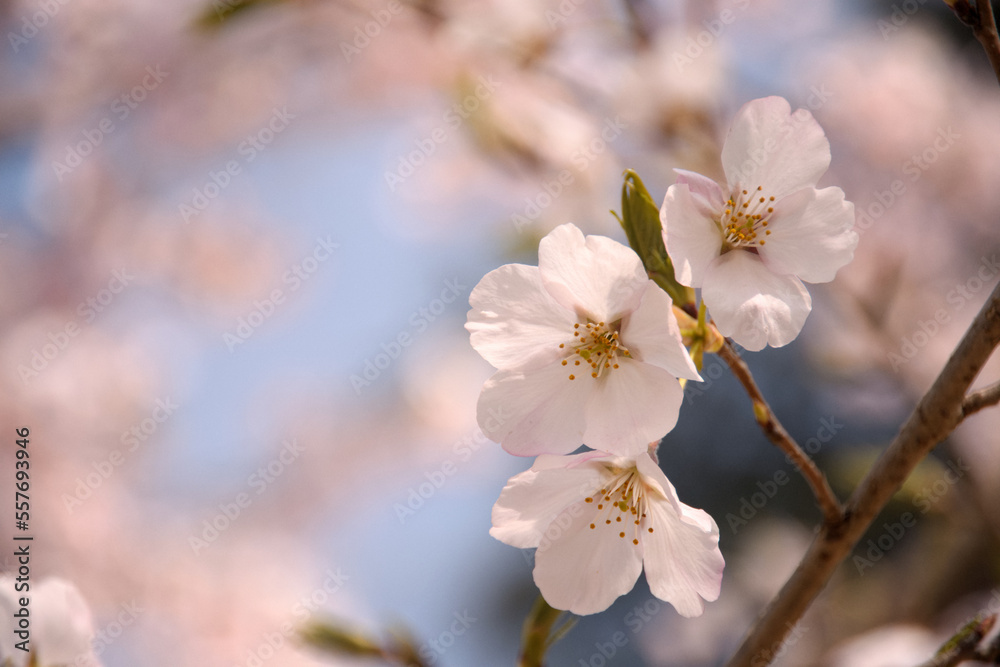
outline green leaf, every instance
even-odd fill
[[[693,313],[694,293],[692,289],[679,284],[676,280],[673,267],[664,244],[658,206],[652,198],[639,176],[633,170],[629,169],[624,172],[624,181],[622,193],[622,217],[617,217],[625,232],[631,247],[639,256],[650,278],[666,291],[677,306],[683,308],[688,307]]]

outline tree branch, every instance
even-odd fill
[[[753,402],[754,415],[766,436],[787,455],[812,488],[824,516],[825,524],[832,525],[842,519],[842,506],[830,486],[826,478],[816,465],[791,437],[774,414],[752,376],[749,369],[733,348],[730,342],[726,340],[718,353],[726,362]]]
[[[1000,401],[1000,381],[983,389],[968,395],[964,400],[962,404],[962,418],[968,417],[982,409],[995,405]]]
[[[974,35],[984,49],[999,82],[1000,82],[1000,40],[990,0],[945,0],[961,21],[972,28]]]
[[[974,35],[984,48],[999,82],[1000,82],[1000,39],[994,17],[990,0],[977,0],[976,5],[978,17],[977,25],[973,26]]]
[[[769,663],[789,631],[823,589],[838,566],[848,555],[874,520],[919,462],[961,422],[966,392],[1000,341],[1000,285],[998,285],[979,312],[934,383],[920,401],[891,443],[847,502],[842,520],[823,525],[795,572],[765,610],[729,663],[730,667],[743,666],[759,667]]]

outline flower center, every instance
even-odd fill
[[[574,324],[573,336],[578,342],[570,344],[571,351],[567,358],[561,362],[563,366],[579,367],[585,362],[591,367],[591,378],[598,378],[606,371],[619,368],[617,360],[620,355],[631,359],[630,351],[620,343],[619,336],[620,320],[609,326],[604,322],[579,324]],[[574,372],[567,377],[571,380],[577,379]],[[559,348],[565,348],[566,344],[560,343]]]
[[[766,240],[759,237],[770,235],[771,231],[766,229],[769,223],[769,218],[773,211],[774,196],[767,197],[762,192],[762,187],[758,186],[752,193],[745,189],[733,194],[726,204],[726,208],[720,222],[726,245],[730,248],[765,246]]]
[[[588,526],[592,530],[614,531],[620,539],[626,539],[626,533],[631,534],[633,545],[638,545],[643,523],[647,516],[646,507],[645,488],[635,468],[624,469],[610,468],[615,477],[594,496],[585,498],[586,503],[597,503],[598,517]],[[648,534],[654,532],[653,527],[647,527]]]

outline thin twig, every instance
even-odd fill
[[[825,524],[833,525],[842,519],[842,507],[824,475],[784,428],[771,409],[752,376],[749,369],[727,340],[717,353],[725,360],[752,400],[755,417],[767,437],[787,455],[812,488],[824,516]]]
[[[744,666],[758,667],[770,663],[790,630],[826,585],[835,570],[848,555],[880,512],[921,460],[961,422],[966,392],[1000,341],[1000,286],[998,284],[972,323],[932,386],[919,402],[892,442],[847,502],[842,521],[823,525],[795,572],[765,610],[729,663],[729,667]]]
[[[963,400],[962,407],[962,415],[963,419],[983,409],[1000,403],[1000,381],[981,390],[971,393]]]
[[[997,615],[993,614],[984,618],[976,618],[969,622],[954,636],[945,643],[932,658],[917,667],[953,667],[969,660],[988,662],[994,662],[1000,654],[1000,642],[996,638],[985,646],[979,646],[982,641],[991,631],[997,620]]]

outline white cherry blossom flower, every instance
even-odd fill
[[[751,101],[742,107],[729,130],[721,156],[727,183],[723,186],[700,174],[679,170],[677,182],[668,189],[661,212],[665,244],[680,284],[702,288],[702,297],[720,331],[747,349],[757,351],[768,345],[779,348],[797,337],[811,309],[811,297],[802,282],[819,283],[832,281],[837,271],[852,260],[859,237],[854,230],[854,208],[839,187],[816,189],[815,184],[830,165],[830,148],[824,132],[809,112],[801,108],[793,114],[787,101],[775,96]]]
[[[70,582],[53,576],[31,584],[28,592],[18,592],[15,588],[15,580],[9,576],[0,576],[0,608],[10,627],[0,639],[0,663],[9,657],[17,667],[27,664],[28,654],[16,645],[24,639],[15,632],[20,629],[15,615],[22,607],[19,600],[23,597],[28,598],[28,607],[30,618],[29,642],[27,646],[35,657],[37,667],[55,667],[65,665],[98,665],[91,648],[91,639],[94,633],[91,613],[86,602],[76,587]]]
[[[536,547],[534,579],[546,601],[553,607],[582,615],[600,612],[609,607],[615,599],[631,590],[644,567],[651,593],[674,606],[686,618],[702,614],[705,602],[719,598],[724,560],[718,547],[719,529],[709,514],[681,503],[673,486],[647,452],[634,457],[618,457],[595,451],[569,456],[540,456],[530,469],[511,478],[493,508],[491,536],[518,549]]]
[[[670,298],[648,278],[637,255],[629,248],[604,236],[585,236],[571,223],[554,229],[540,242],[538,267],[510,263],[487,274],[472,291],[467,325],[473,347],[498,370],[485,384],[477,406],[479,424],[485,434],[514,455],[568,454],[583,444],[617,454],[635,454],[670,431],[676,423],[683,396],[678,377],[701,380],[683,344]]]

